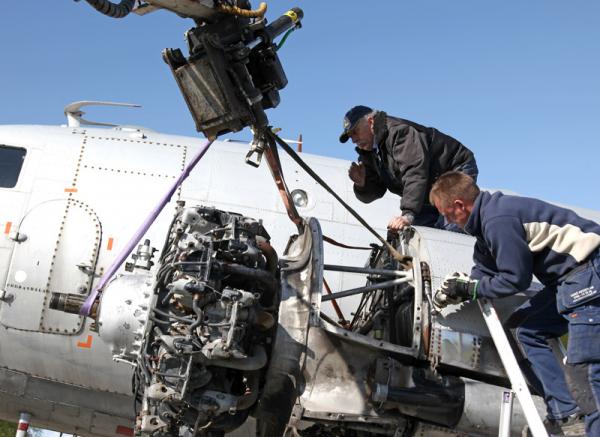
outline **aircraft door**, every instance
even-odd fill
[[[39,331],[67,335],[74,335],[80,331],[84,318],[76,315],[50,310],[49,305],[52,292],[88,294],[91,287],[102,234],[99,219],[91,208],[79,200],[70,198],[49,200],[38,204],[26,213],[17,229],[17,243],[14,249],[5,286],[7,298],[0,310],[0,323],[6,327],[29,331]]]

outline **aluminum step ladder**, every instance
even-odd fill
[[[482,298],[477,300],[484,319],[489,330],[502,362],[511,383],[512,391],[519,401],[524,413],[531,433],[533,437],[549,437],[542,420],[537,410],[527,384],[514,355],[503,327],[495,309],[488,299]],[[499,432],[499,437],[510,437],[510,425],[512,413],[512,401],[514,397],[510,391],[504,393],[501,408]]]

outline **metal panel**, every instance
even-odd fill
[[[9,270],[5,287],[6,291],[13,295],[9,305],[3,305],[0,311],[0,321],[4,326],[24,330],[39,330],[45,295],[49,281],[52,264],[52,255],[47,248],[57,247],[57,237],[67,201],[58,199],[41,204],[29,211],[23,219],[18,230],[20,234],[26,236],[26,240],[15,247]]]
[[[131,396],[126,396],[101,392],[29,376],[23,373],[0,369],[0,420],[16,420],[20,411],[32,411],[32,425],[43,428],[60,430],[78,435],[91,436],[95,435],[114,436],[118,426],[133,428],[134,415]]]
[[[0,381],[2,382],[0,385],[0,392],[16,396],[22,396],[24,395],[27,383],[27,376],[21,373],[15,372],[5,369],[0,369]]]
[[[104,136],[86,135],[84,140],[85,148],[82,152],[81,165],[93,169],[115,173],[132,173],[139,176],[166,177],[177,175],[182,163],[182,156],[185,149],[182,145],[145,139],[139,139],[129,138],[121,132],[115,131],[106,131]]]
[[[86,137],[76,181],[77,191],[73,196],[82,201],[92,205],[102,223],[103,240],[98,259],[97,273],[101,274],[111,263],[162,197],[182,170],[186,153],[186,147],[180,145],[146,140],[124,138],[122,133],[108,132],[107,135],[114,135],[114,138],[90,136]],[[144,237],[150,239],[153,247],[161,247],[169,224],[172,218],[176,195],[171,204],[167,205]],[[138,159],[139,155],[145,156],[143,160]],[[138,155],[131,155],[133,149]]]
[[[58,235],[58,243],[52,256],[52,264],[41,317],[40,330],[50,332],[64,334],[73,334],[80,331],[84,318],[76,315],[50,310],[49,303],[51,293],[55,292],[88,294],[90,291],[102,234],[100,221],[93,210],[87,205],[71,197],[67,202],[66,208]]]
[[[4,305],[0,311],[0,319],[3,326],[24,330],[38,330],[63,334],[74,334],[80,330],[83,318],[76,315],[47,310],[50,294],[57,291],[69,293],[88,293],[91,283],[90,277],[76,266],[81,265],[94,266],[96,259],[101,233],[99,221],[91,209],[81,202],[71,199],[57,199],[39,204],[27,213],[17,231],[27,239],[16,246],[12,258],[6,283],[6,291],[14,296],[10,305]]]

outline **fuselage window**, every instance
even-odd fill
[[[27,153],[27,149],[0,145],[0,188],[13,188],[17,184],[18,178],[22,168],[26,153]]]

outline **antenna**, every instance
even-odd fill
[[[68,104],[64,109],[64,113],[67,117],[67,122],[69,127],[79,127],[82,125],[107,126],[113,127],[117,126],[116,124],[99,122],[90,121],[81,117],[86,113],[79,108],[86,106],[92,105],[99,106],[133,107],[138,108],[142,105],[128,103],[93,101],[79,101]]]

